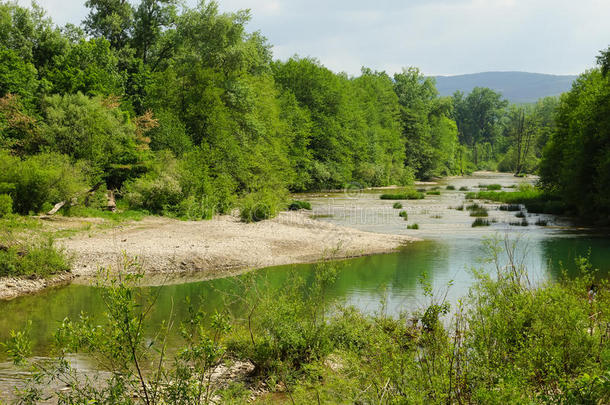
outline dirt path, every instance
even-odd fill
[[[80,278],[94,275],[100,267],[119,267],[124,253],[129,257],[137,256],[148,274],[179,273],[199,273],[202,278],[213,278],[233,273],[239,270],[316,261],[325,257],[343,258],[392,252],[403,244],[417,240],[406,236],[378,234],[361,231],[310,219],[307,214],[296,212],[285,212],[274,219],[253,224],[245,224],[232,216],[222,216],[210,221],[187,222],[165,218],[153,217],[89,235],[81,233],[58,242],[75,257],[73,273]]]

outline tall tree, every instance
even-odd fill
[[[133,42],[133,46],[137,51],[137,56],[141,58],[145,64],[148,62],[151,50],[158,42],[164,30],[170,27],[175,23],[177,16],[177,0],[142,0],[136,9],[134,15]]]
[[[133,18],[134,10],[130,3],[126,0],[87,0],[85,4],[90,10],[89,14],[83,22],[86,32],[96,38],[102,37],[107,39],[115,49],[121,49],[128,43],[133,25]]]

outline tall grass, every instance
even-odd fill
[[[393,194],[382,194],[379,199],[386,200],[416,200],[425,198],[425,194],[414,190],[406,190],[399,193]]]
[[[565,205],[555,196],[533,187],[521,186],[517,191],[511,192],[506,191],[496,192],[492,191],[470,192],[466,194],[466,199],[475,199],[496,201],[507,204],[523,204],[530,213],[543,213],[559,215],[565,213],[566,209]]]

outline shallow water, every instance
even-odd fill
[[[466,294],[473,281],[472,268],[490,268],[479,260],[486,256],[482,241],[490,236],[520,238],[520,255],[526,253],[526,264],[533,282],[560,277],[562,267],[573,273],[575,257],[589,254],[593,265],[602,269],[610,269],[610,238],[583,230],[576,231],[568,220],[545,216],[550,222],[548,227],[531,226],[525,227],[510,226],[516,213],[497,210],[497,205],[490,204],[490,217],[498,221],[487,228],[471,228],[472,219],[466,211],[450,209],[463,203],[464,192],[444,190],[446,185],[467,186],[475,191],[478,184],[500,183],[506,186],[529,180],[517,179],[509,175],[482,174],[469,178],[448,179],[442,183],[440,196],[427,196],[425,200],[402,202],[409,215],[409,221],[404,221],[392,207],[394,201],[379,200],[380,191],[321,194],[299,196],[312,202],[315,215],[325,216],[321,220],[370,231],[412,235],[426,240],[410,244],[398,253],[365,257],[342,261],[336,282],[329,293],[337,301],[371,312],[380,310],[382,297],[386,303],[385,309],[391,314],[418,309],[425,301],[418,283],[422,273],[426,273],[435,290],[444,293],[450,283],[448,297],[453,303]],[[53,333],[64,317],[77,318],[81,312],[90,314],[95,318],[105,311],[97,288],[83,285],[70,285],[6,302],[0,302],[0,340],[4,340],[11,329],[21,329],[27,320],[31,320],[35,355],[49,355]],[[147,288],[151,292],[158,293],[158,300],[152,315],[152,328],[172,314],[178,320],[186,316],[185,298],[191,297],[195,303],[201,303],[210,314],[226,305],[227,295],[237,289],[235,278]],[[274,288],[280,288],[288,282],[291,269],[307,280],[313,279],[313,265],[297,265],[259,270],[255,273],[259,283]],[[406,225],[418,222],[420,230],[407,230]],[[4,367],[0,363],[0,381],[4,380]],[[534,224],[538,217],[530,216],[527,221]],[[239,306],[232,307],[239,314]]]

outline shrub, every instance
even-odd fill
[[[258,191],[260,192],[251,193],[243,197],[240,203],[240,217],[243,222],[249,223],[269,219],[275,217],[279,211],[282,204],[281,198],[277,194],[270,191]]]
[[[70,266],[69,261],[63,251],[55,248],[52,239],[48,239],[41,242],[28,243],[22,242],[8,241],[4,240],[0,245],[0,277],[16,277],[27,276],[44,277],[63,272],[70,271]]]
[[[460,191],[467,191],[470,189],[466,186],[461,186],[459,190]]]
[[[183,199],[183,193],[174,168],[168,167],[166,171],[150,173],[140,178],[125,183],[123,194],[130,207],[136,209],[143,208],[154,214],[162,214],[165,212],[175,212]]]
[[[429,191],[425,194],[430,195],[441,195],[441,192],[438,190],[431,190],[433,191]]]
[[[404,220],[408,220],[408,214],[407,212],[403,210],[404,211],[400,211],[399,216],[400,217],[404,219]]]
[[[414,224],[409,225],[408,224],[407,229],[412,230],[417,230],[419,229],[419,225],[416,223]]]
[[[519,204],[504,204],[499,207],[499,210],[504,211],[510,211],[512,212],[521,210],[521,205]]]
[[[476,218],[474,222],[472,223],[472,227],[477,227],[490,226],[490,222],[486,219],[480,218]]]
[[[0,150],[0,193],[10,195],[13,201],[13,208],[14,212],[25,215],[31,212],[37,213],[42,211],[43,207],[48,207],[62,201],[67,201],[84,193],[87,189],[87,184],[85,180],[86,167],[82,164],[73,165],[67,156],[51,153],[45,153],[28,157],[22,160]]]
[[[526,218],[526,214],[522,211],[520,211],[514,215],[518,218]]]
[[[401,203],[397,202],[398,203],[394,203],[393,206],[394,209],[402,209],[403,207],[403,205]]]
[[[535,224],[535,225],[545,227],[548,225],[548,221],[540,218],[538,218]]]
[[[446,190],[452,191],[457,189],[456,188],[456,187],[452,185],[448,185],[446,188]]]
[[[13,206],[13,202],[11,197],[9,196],[11,195],[4,194],[0,194],[0,218],[2,218],[12,213]]]
[[[490,191],[495,191],[503,189],[501,188],[503,187],[499,184],[493,184],[485,186],[486,189]]]
[[[525,218],[520,221],[516,222],[511,222],[510,225],[513,226],[520,226],[525,227],[529,226],[529,222]]]
[[[307,201],[293,200],[287,208],[291,211],[297,211],[303,209],[308,210],[312,210],[311,204]]]
[[[470,211],[470,216],[473,217],[487,217],[488,215],[488,211],[485,207],[478,204],[473,204],[466,207],[467,210]]]
[[[405,190],[407,191],[397,194],[382,194],[379,199],[386,200],[410,200],[425,199],[425,195],[422,193],[414,190]]]

